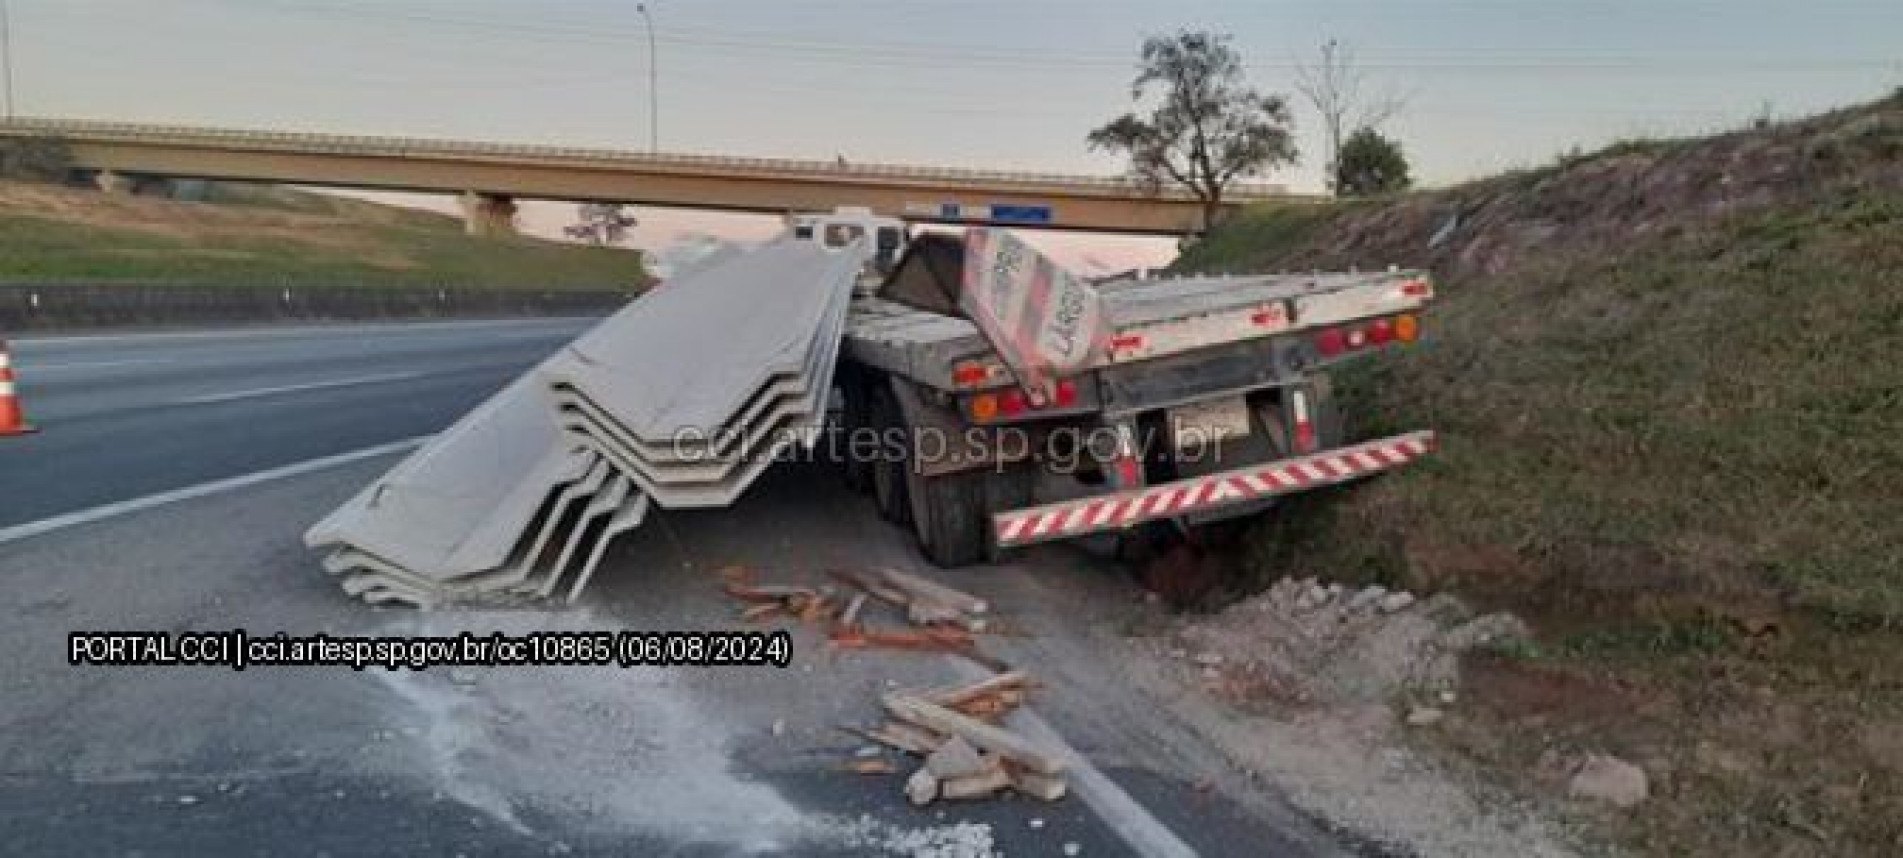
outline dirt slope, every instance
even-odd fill
[[[1442,295],[1422,344],[1339,377],[1360,435],[1429,425],[1443,432],[1443,453],[1415,471],[1293,507],[1258,526],[1243,564],[1250,587],[1285,574],[1455,591],[1528,618],[1539,641],[1471,659],[1477,695],[1432,735],[1456,765],[1476,764],[1530,793],[1558,798],[1540,756],[1602,750],[1641,764],[1652,778],[1653,799],[1630,813],[1574,807],[1619,841],[1646,848],[1736,854],[1885,853],[1903,841],[1903,545],[1903,145],[1903,92],[1877,103],[1700,140],[1628,142],[1539,169],[1391,199],[1301,210],[1249,212],[1183,255],[1179,269],[1217,271],[1420,265],[1436,271]]]

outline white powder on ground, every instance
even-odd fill
[[[731,730],[713,710],[699,706],[670,670],[656,668],[526,667],[465,669],[469,684],[459,684],[444,667],[421,672],[373,670],[400,702],[392,716],[404,735],[413,736],[436,789],[522,832],[528,808],[584,831],[656,835],[685,842],[719,843],[741,851],[778,851],[809,834],[811,821],[767,784],[745,780],[730,769]],[[389,634],[453,635],[465,629],[500,630],[507,634],[611,627],[584,613],[485,612],[417,615]]]

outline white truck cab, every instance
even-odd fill
[[[829,213],[790,213],[786,217],[788,229],[794,238],[818,242],[829,249],[838,250],[850,247],[862,237],[871,237],[867,245],[872,255],[865,261],[867,275],[882,277],[891,271],[904,251],[909,238],[906,224],[898,218],[875,214],[865,207],[840,207]]]

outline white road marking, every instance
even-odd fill
[[[172,358],[153,358],[151,359],[135,359],[73,362],[65,363],[30,363],[21,367],[21,372],[32,373],[77,369],[89,369],[109,367],[172,363]]]
[[[518,326],[580,322],[595,320],[595,316],[550,316],[530,318],[417,322],[360,323],[355,324],[239,327],[203,330],[49,336],[38,336],[31,334],[14,334],[9,341],[16,351],[28,346],[99,343],[146,340],[190,340],[225,338],[240,339],[338,333],[349,331],[386,331],[419,328],[450,329]]]
[[[23,524],[0,529],[0,545],[78,525],[95,522],[168,504],[202,497],[322,470],[370,458],[405,451],[426,441],[431,436],[420,436],[389,443],[183,488],[60,515]]]
[[[422,372],[401,372],[362,376],[324,381],[204,395],[175,400],[172,404],[196,405],[221,403],[245,399],[289,393],[390,382],[415,378],[427,374]]]
[[[1194,858],[1199,854],[1072,746],[1053,728],[1027,706],[1021,707],[1008,717],[1009,726],[1020,735],[1039,746],[1055,750],[1067,762],[1067,779],[1073,791],[1138,855]],[[947,657],[965,681],[976,681],[993,676],[991,672],[962,658]]]

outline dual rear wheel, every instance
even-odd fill
[[[910,527],[926,557],[940,567],[960,567],[984,562],[996,557],[989,519],[993,512],[1024,507],[1030,503],[1034,472],[1023,464],[990,465],[970,470],[927,476],[914,462],[910,427],[918,424],[904,415],[900,403],[887,384],[875,380],[847,393],[847,427],[850,432],[870,430],[876,433],[876,451],[865,465],[864,487],[869,490],[880,516],[893,524]],[[844,469],[849,486],[856,487],[852,461],[850,455]],[[863,414],[864,426],[853,427],[854,414]],[[860,410],[851,404],[855,394],[863,401]]]

